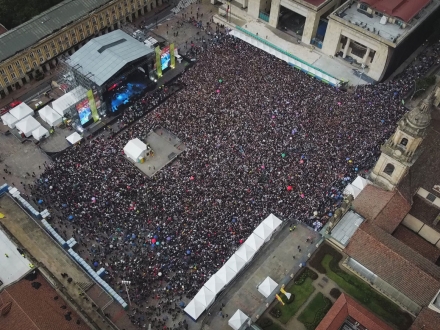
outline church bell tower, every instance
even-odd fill
[[[404,115],[399,121],[395,132],[381,147],[381,155],[372,171],[370,175],[372,180],[377,184],[389,190],[393,190],[407,173],[409,169],[415,162],[419,153],[419,147],[426,135],[431,121],[431,113],[435,97],[434,91],[416,107]]]

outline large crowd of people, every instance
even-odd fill
[[[211,44],[208,52],[199,51],[196,64],[177,79],[184,87],[159,105],[167,91],[162,90],[141,100],[124,114],[120,123],[122,131],[109,137],[101,137],[73,147],[60,158],[49,165],[33,187],[33,198],[43,200],[53,211],[52,224],[67,237],[74,236],[80,244],[78,252],[92,265],[105,268],[108,273],[106,280],[126,298],[120,280],[130,280],[131,300],[138,309],[132,320],[136,326],[151,322],[154,328],[167,322],[173,325],[180,310],[178,304],[185,297],[192,298],[210,276],[218,270],[263,219],[272,213],[287,222],[300,221],[318,229],[324,224],[341,201],[343,188],[358,175],[365,176],[380,154],[379,146],[393,133],[398,120],[406,110],[401,101],[415,77],[422,75],[438,60],[438,56],[423,55],[394,81],[384,84],[366,85],[349,92],[325,84],[289,66],[284,62],[233,37],[222,34]],[[159,127],[165,128],[180,138],[188,148],[177,159],[150,178],[142,174],[120,154],[129,139],[145,137],[150,130]],[[143,116],[151,107],[152,102],[158,103],[154,110]],[[438,44],[428,50],[438,54]],[[181,321],[175,328],[186,327]]]

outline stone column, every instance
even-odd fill
[[[156,7],[156,0],[153,0],[151,3],[152,10],[153,9],[157,8]]]
[[[157,0],[157,5],[160,6],[162,5],[162,0]]]
[[[22,79],[19,79],[18,82],[20,86],[23,86],[24,85]]]
[[[137,9],[134,13],[136,19],[137,18],[138,18],[139,15]]]
[[[5,95],[9,95],[9,92],[7,87],[6,86],[3,90],[5,94]]]
[[[252,0],[249,4],[247,11],[248,14],[254,18],[258,18],[259,16],[261,1],[264,1],[262,0]]]
[[[30,81],[30,79],[29,75],[25,74],[25,76],[24,76],[27,83],[31,82]]]
[[[316,35],[317,30],[319,23],[320,17],[315,11],[309,10],[307,15],[303,33],[301,40],[302,42],[306,44],[310,44],[312,40]]]
[[[280,9],[280,0],[272,0],[271,5],[269,20],[269,25],[276,28],[278,24],[279,15]]]
[[[243,8],[247,8],[248,6],[248,0],[243,0],[242,7]]]
[[[367,46],[367,50],[363,58],[362,63],[363,64],[365,65],[367,63],[368,59],[368,58],[370,54],[371,49],[368,47]]]
[[[144,15],[145,14],[145,10],[144,7],[141,7],[141,15]]]
[[[46,63],[45,66],[47,71],[51,71],[49,70],[51,69],[49,63]]]
[[[346,57],[350,46],[351,40],[350,38],[347,38],[347,42],[345,46],[343,52],[343,56],[341,57],[345,58]]]

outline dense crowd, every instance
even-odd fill
[[[167,92],[163,90],[141,100],[124,114],[121,124],[126,129],[107,138],[99,137],[74,148],[48,166],[34,187],[34,196],[60,212],[52,223],[68,236],[73,235],[80,244],[80,253],[92,265],[105,268],[109,273],[106,280],[122,292],[121,279],[130,280],[131,300],[138,308],[132,319],[137,326],[149,322],[157,326],[176,319],[180,309],[178,305],[184,296],[191,298],[209,277],[219,269],[262,220],[272,213],[287,222],[301,221],[319,230],[341,201],[343,188],[358,175],[365,176],[379,155],[379,146],[393,133],[397,121],[406,110],[400,101],[416,76],[423,75],[438,58],[431,55],[420,58],[397,79],[387,84],[367,85],[350,92],[326,85],[289,66],[276,58],[232,37],[216,38],[209,51],[198,53],[197,64],[189,69],[178,79],[178,83],[185,86],[143,118],[153,101],[159,103]],[[132,137],[144,138],[149,131],[161,127],[181,138],[187,148],[174,163],[163,168],[150,179],[141,173],[121,155],[123,147]],[[174,328],[186,327],[181,323]],[[430,51],[438,51],[435,45]]]

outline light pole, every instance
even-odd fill
[[[360,84],[361,80],[363,74],[365,69],[365,65],[363,63],[362,66],[362,71],[359,76],[359,81],[357,86],[356,87],[355,92],[357,92],[358,85]]]
[[[126,291],[128,298],[129,304],[131,307],[131,302],[129,294],[127,285],[130,285],[131,283],[131,281],[127,281],[123,280],[122,283],[123,284],[125,285]]]

